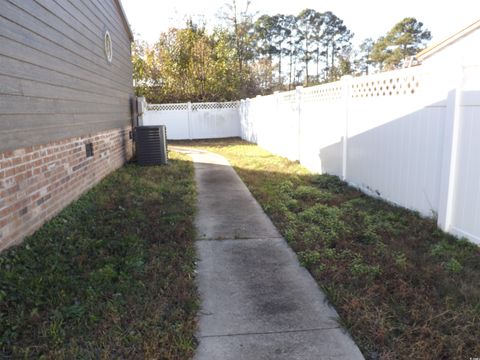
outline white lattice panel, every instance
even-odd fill
[[[173,104],[148,104],[147,110],[151,111],[170,111],[187,110],[188,108],[188,104],[186,103],[177,103]]]
[[[238,108],[240,103],[238,101],[234,101],[232,102],[225,102],[221,103],[217,102],[195,103],[192,103],[192,110],[205,110],[226,109],[234,109]]]
[[[356,78],[352,81],[351,88],[351,97],[354,98],[385,97],[398,96],[413,95],[417,93],[421,85],[420,77],[417,73],[409,71],[407,72],[401,70],[365,77]]]
[[[296,91],[294,90],[295,91],[291,91],[280,93],[278,93],[278,103],[281,104],[292,104],[296,102]]]
[[[302,101],[307,102],[331,102],[340,100],[342,95],[342,87],[341,82],[336,82],[328,84],[322,85],[309,88],[303,89],[302,96]]]

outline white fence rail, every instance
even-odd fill
[[[437,216],[441,228],[480,244],[480,140],[480,68],[472,67],[441,73],[423,66],[357,78],[347,77],[338,82],[243,100],[239,103],[211,104],[179,104],[151,105],[145,117],[145,124],[167,124],[169,139],[191,139],[239,136],[272,152],[300,162],[313,171],[337,175],[368,193],[417,211],[427,216]]]
[[[148,104],[148,110],[143,117],[143,125],[167,125],[168,138],[173,139],[201,139],[214,138],[237,137],[241,136],[238,110],[239,102],[226,102],[224,103],[191,103],[169,104]]]

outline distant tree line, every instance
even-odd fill
[[[310,9],[303,10],[296,16],[283,14],[254,16],[249,12],[248,3],[241,10],[236,0],[226,5],[222,16],[223,24],[208,33],[205,24],[197,24],[190,20],[181,28],[176,28],[160,34],[159,40],[151,46],[142,41],[136,41],[133,48],[134,81],[137,94],[145,96],[150,102],[225,101],[271,93],[276,90],[287,90],[299,85],[308,86],[334,81],[347,74],[360,75],[397,68],[423,48],[431,37],[430,32],[424,28],[422,23],[413,18],[406,18],[399,22],[385,35],[376,40],[366,38],[356,50],[352,45],[353,33],[338,16],[328,11],[323,13]]]

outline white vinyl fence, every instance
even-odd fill
[[[465,236],[480,245],[480,68],[474,67],[440,72],[432,68],[419,66],[412,68],[356,78],[346,77],[338,82],[243,100],[239,103],[226,103],[227,109],[223,105],[175,104],[182,109],[168,108],[175,105],[151,105],[146,117],[146,124],[166,124],[170,139],[186,139],[239,136],[272,152],[300,162],[312,171],[337,175],[366,192],[402,206],[419,211],[423,215],[437,217],[440,227],[459,236]],[[193,107],[212,106],[195,113]]]
[[[239,102],[226,102],[222,103],[189,103],[167,104],[149,104],[146,112],[143,117],[143,125],[166,125],[168,138],[176,140],[183,139],[203,139],[214,138],[237,137],[241,136],[241,132],[238,112]]]
[[[370,194],[417,211],[426,216],[437,216],[441,228],[480,244],[480,68],[472,67],[442,73],[420,66],[413,68],[356,78],[346,77],[338,82],[241,101],[240,109],[243,138],[277,154],[299,161],[313,171],[338,175],[351,184]]]

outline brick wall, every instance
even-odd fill
[[[132,154],[132,143],[129,137],[130,128],[105,131],[89,136],[72,138],[43,145],[9,151],[0,154],[0,251],[14,244],[22,241],[24,237],[34,232],[45,222],[115,169],[121,167]],[[89,142],[93,144],[93,156],[86,158],[86,146]]]

